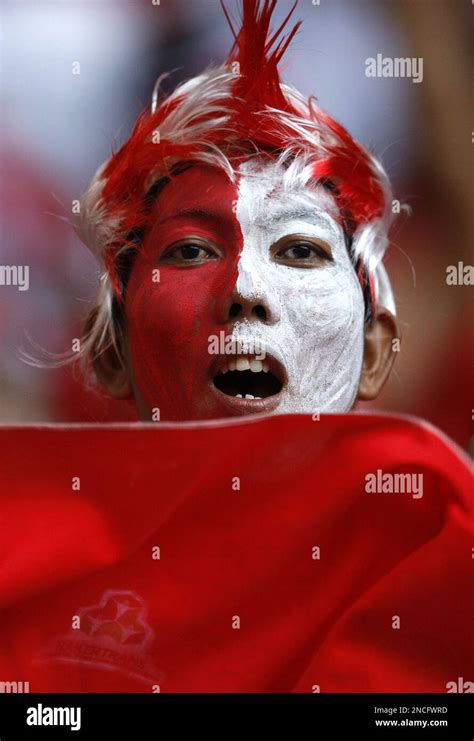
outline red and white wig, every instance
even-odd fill
[[[83,196],[75,227],[82,240],[96,257],[103,269],[102,284],[94,323],[86,340],[89,347],[100,348],[106,339],[114,341],[113,303],[120,300],[124,288],[120,273],[120,256],[138,248],[152,217],[151,206],[160,184],[179,172],[180,166],[199,161],[221,168],[233,179],[241,162],[257,155],[274,159],[281,166],[284,189],[322,186],[330,192],[336,205],[334,216],[343,227],[352,262],[360,280],[366,304],[366,317],[369,322],[376,306],[381,304],[395,314],[395,306],[389,280],[382,264],[392,220],[392,192],[388,177],[380,162],[349,135],[344,128],[316,105],[314,97],[307,99],[294,88],[281,82],[278,65],[301,22],[285,33],[296,2],[280,27],[272,34],[270,23],[277,0],[242,0],[242,24],[238,32],[224,7],[235,41],[225,64],[208,69],[200,75],[178,86],[170,96],[160,99],[158,79],[151,108],[140,115],[128,140],[99,168]]]

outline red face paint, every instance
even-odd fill
[[[155,205],[156,220],[148,234],[133,266],[125,301],[129,352],[137,395],[143,416],[151,418],[151,410],[157,407],[162,421],[204,419],[228,416],[233,412],[213,394],[210,368],[214,357],[209,354],[209,337],[227,330],[228,312],[237,278],[237,265],[242,246],[242,235],[233,208],[237,198],[237,188],[222,171],[203,164],[198,164],[172,178],[160,194]],[[169,248],[192,236],[210,242],[218,248],[220,255],[199,265],[173,264],[168,261]],[[155,269],[159,269],[159,283],[156,278]]]

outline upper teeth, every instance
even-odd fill
[[[221,370],[222,375],[230,371],[244,371],[249,370],[254,373],[265,372],[266,374],[269,370],[269,366],[267,362],[250,357],[244,357],[229,361]]]

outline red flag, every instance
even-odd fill
[[[427,692],[472,691],[472,547],[473,517],[471,472],[464,454],[435,429],[413,418],[356,414],[323,416],[320,420],[304,415],[260,417],[206,423],[141,425],[1,427],[0,648],[0,682],[29,682],[29,692]]]

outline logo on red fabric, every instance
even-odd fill
[[[146,610],[142,599],[132,592],[115,592],[107,591],[103,596],[99,605],[83,608],[77,612],[81,619],[81,631],[92,638],[108,637],[117,644],[125,646],[137,646],[144,647],[153,640],[153,632],[145,620]]]
[[[123,590],[106,590],[97,604],[80,608],[75,614],[80,618],[80,629],[75,629],[71,627],[66,635],[59,636],[40,658],[41,661],[49,661],[79,665],[119,672],[139,681],[155,684],[163,682],[164,674],[156,670],[151,657],[148,651],[154,640],[154,632],[147,621],[147,609],[145,601],[135,592]]]

